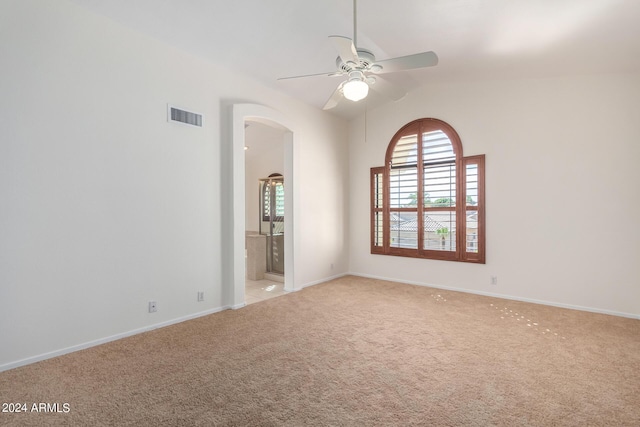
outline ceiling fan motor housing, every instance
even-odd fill
[[[336,59],[336,65],[339,70],[345,73],[348,73],[355,70],[364,71],[368,71],[375,61],[375,57],[371,51],[364,49],[357,48],[359,63],[348,61],[347,63],[343,62],[339,55]]]

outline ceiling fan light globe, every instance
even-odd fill
[[[351,80],[344,84],[343,90],[343,94],[346,99],[356,102],[365,98],[368,94],[369,86],[364,81],[360,80]]]

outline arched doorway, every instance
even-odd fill
[[[295,185],[296,168],[295,167],[297,155],[295,133],[289,120],[277,111],[265,106],[253,104],[234,104],[232,108],[232,119],[231,146],[226,155],[231,167],[231,197],[226,198],[232,203],[224,221],[228,226],[228,232],[223,240],[224,250],[231,252],[223,276],[223,285],[226,289],[227,304],[233,308],[239,308],[245,305],[244,287],[245,283],[245,170],[244,157],[245,135],[245,125],[247,121],[264,123],[270,126],[283,129],[284,149],[284,174],[288,180],[288,184],[285,188],[285,214],[289,220],[285,224],[285,267],[284,290],[289,292],[297,290],[295,279],[295,255],[294,251],[296,238],[294,234],[294,225],[297,214],[297,189]]]

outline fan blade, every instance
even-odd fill
[[[438,58],[436,54],[430,51],[406,56],[388,59],[387,60],[377,61],[375,65],[381,66],[383,70],[377,71],[377,74],[393,72],[414,69],[434,66],[438,64]]]
[[[278,78],[277,80],[284,80],[302,78],[320,76],[326,76],[330,77],[339,76],[343,75],[345,73],[339,72],[324,72],[326,73],[321,73],[302,75],[293,76],[285,77]]]
[[[379,76],[374,77],[370,77],[371,79],[375,78],[375,82],[369,84],[370,88],[375,91],[388,98],[392,99],[393,101],[397,101],[403,98],[407,93],[406,91],[399,87],[390,83]]]
[[[323,110],[328,110],[333,108],[337,106],[339,101],[341,100],[343,96],[341,91],[344,84],[344,82],[343,81],[336,89],[331,96],[324,105]]]
[[[351,39],[343,36],[337,36],[329,36],[337,50],[342,61],[346,64],[349,62],[359,64],[360,62],[356,49]]]

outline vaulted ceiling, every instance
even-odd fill
[[[640,71],[640,0],[359,0],[358,5],[357,46],[372,51],[378,60],[427,51],[436,51],[440,63],[435,67],[385,75],[389,81],[407,90],[420,85],[436,82],[513,78],[540,78],[565,75]],[[335,71],[336,50],[327,36],[334,35],[353,37],[353,0],[71,0],[78,4],[136,30],[249,76],[314,106],[322,107],[341,80],[337,77],[322,76],[290,80],[276,80],[287,76]],[[345,117],[351,117],[364,109],[364,102],[355,103],[345,101],[332,111]],[[371,105],[387,101],[374,94],[366,100]]]

